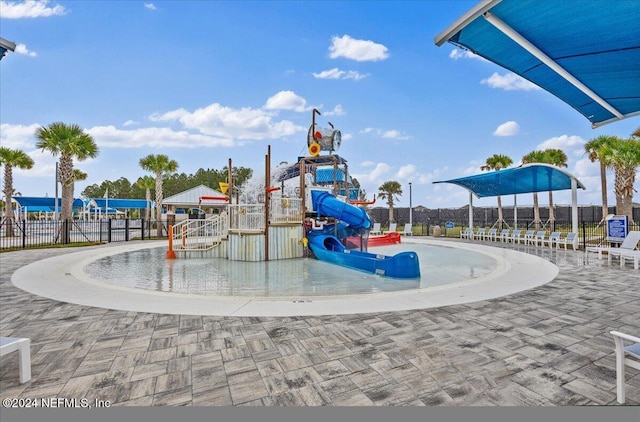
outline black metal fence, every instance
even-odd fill
[[[157,225],[155,220],[133,219],[108,219],[106,220],[51,220],[47,221],[29,220],[16,220],[10,225],[4,220],[0,225],[0,249],[18,249],[37,248],[58,245],[116,242],[157,238]],[[163,236],[167,236],[166,224],[161,223]]]

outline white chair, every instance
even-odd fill
[[[402,235],[412,236],[413,234],[412,228],[412,224],[406,223],[402,231],[398,232]]]
[[[522,230],[518,229],[514,229],[514,230],[507,240],[508,241],[512,242],[513,244],[517,243],[519,244],[520,243]]]
[[[627,259],[632,260],[634,265],[634,269],[637,270],[639,269],[640,254],[640,250],[633,250],[629,251],[624,251],[618,252],[620,261],[620,264],[621,268],[625,266],[625,260]]]
[[[28,382],[31,378],[31,369],[30,346],[30,338],[0,337],[0,357],[4,356],[9,353],[17,350],[19,354],[19,375],[20,383]]]
[[[473,230],[471,227],[467,227],[466,229],[461,231],[460,234],[460,238],[466,238],[471,240],[472,239],[474,235]]]
[[[527,230],[525,234],[523,239],[523,243],[526,245],[531,244],[529,243],[533,244],[535,235],[535,231],[533,230]]]
[[[559,248],[559,246],[558,242],[560,238],[561,233],[559,232],[552,232],[548,238],[546,239],[546,243],[550,246],[548,247],[553,247],[553,244],[556,243],[556,247]],[[544,241],[543,239],[543,247],[544,245],[545,239]]]
[[[545,239],[546,235],[546,231],[542,230],[541,231],[537,231],[534,237],[533,241],[535,242],[535,246],[538,246],[538,242],[540,242],[541,245],[544,246]]]
[[[487,239],[495,241],[496,239],[497,233],[497,229],[495,228],[490,228],[488,232],[487,231],[483,237],[483,240],[487,240]]]
[[[473,238],[482,239],[486,232],[486,228],[478,228],[476,232],[473,234]]]
[[[620,252],[630,251],[635,249],[640,241],[640,231],[630,231],[624,239],[620,247],[610,247],[594,246],[586,247],[585,251],[586,251],[587,256],[589,252],[598,252],[598,259],[602,259],[602,253],[607,251],[608,255],[608,260],[611,261],[612,256],[611,254],[612,250],[615,256]]]
[[[609,332],[614,336],[616,359],[616,376],[617,402],[621,404],[625,404],[625,367],[628,366],[640,370],[640,338],[627,334],[616,331]],[[634,343],[625,347],[625,340]]]
[[[507,242],[510,236],[510,229],[503,229],[498,236],[498,237],[502,243]]]
[[[374,223],[373,227],[370,231],[369,234],[372,235],[380,235],[382,234],[381,227],[381,223]]]
[[[574,250],[576,250],[576,241],[577,233],[573,232],[569,232],[565,238],[560,237],[557,241],[558,249],[562,243],[562,245],[564,245],[565,250],[567,249],[567,245],[571,245]]]
[[[396,232],[397,227],[397,223],[390,223],[389,225],[389,229],[386,231],[383,232],[386,234],[392,232]]]

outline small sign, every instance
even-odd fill
[[[628,217],[625,215],[615,215],[607,218],[607,239],[609,242],[620,243],[624,241],[628,232]]]
[[[450,229],[454,228],[454,223],[450,221],[446,221],[448,222],[445,222],[445,228]]]

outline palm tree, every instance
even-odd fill
[[[161,223],[162,213],[163,189],[163,178],[164,176],[174,172],[178,169],[178,163],[167,156],[162,154],[151,154],[139,160],[139,164],[142,169],[155,173],[155,195],[156,209],[157,231],[157,236],[162,237],[162,227]]]
[[[72,209],[74,184],[75,178],[73,163],[75,158],[79,161],[83,161],[89,158],[94,158],[98,155],[99,151],[98,147],[91,135],[85,133],[79,125],[75,124],[68,125],[61,122],[55,122],[46,127],[41,127],[37,129],[35,135],[37,139],[36,147],[43,151],[48,150],[53,156],[59,156],[59,180],[62,186],[62,201],[61,220],[67,220],[72,218]]]
[[[35,162],[24,152],[20,150],[4,147],[0,147],[0,165],[5,165],[4,174],[4,187],[3,192],[6,199],[6,236],[9,237],[13,236],[13,222],[14,216],[12,208],[12,197],[14,193],[13,182],[13,169],[14,167],[22,169],[31,169]]]
[[[640,138],[640,127],[638,127],[631,135],[632,138]]]
[[[151,195],[151,191],[155,186],[155,181],[153,177],[149,176],[142,176],[136,181],[136,185],[142,189],[145,189],[145,194],[147,206],[146,207],[146,213],[145,218],[148,222],[150,219],[150,214],[151,210],[150,207]]]
[[[627,140],[619,139],[604,146],[600,151],[600,158],[609,167],[614,169],[615,173],[614,191],[616,195],[616,213],[623,215],[627,215],[630,221],[633,221],[632,207],[634,186],[637,168],[640,167],[640,139],[635,138],[631,138]]]
[[[396,181],[386,181],[379,187],[379,191],[378,195],[380,199],[386,199],[389,210],[389,223],[395,222],[393,214],[393,210],[394,202],[397,201],[402,194],[402,188],[400,183]]]
[[[567,167],[567,162],[568,158],[565,152],[559,149],[547,149],[543,151],[545,154],[545,162],[549,164],[553,165],[557,167]],[[549,220],[553,228],[554,227],[555,219],[555,215],[553,205],[553,191],[549,190]]]
[[[606,175],[607,165],[601,158],[601,151],[608,143],[619,141],[618,137],[606,135],[601,135],[586,143],[584,146],[585,150],[588,155],[591,162],[599,161],[600,167],[601,188],[602,202],[602,218],[601,222],[604,222],[608,214],[607,182]]]
[[[509,157],[505,155],[499,154],[494,154],[494,155],[486,159],[486,163],[480,169],[483,171],[496,171],[507,168],[513,164],[513,160]],[[498,206],[498,221],[496,224],[504,222],[502,205],[501,200],[501,196],[499,195],[497,196]]]
[[[536,150],[529,153],[522,157],[522,164],[537,163],[542,163],[546,162],[545,152],[540,150]],[[540,214],[539,204],[537,192],[533,192],[534,212],[534,218],[535,230],[539,230],[541,221]]]

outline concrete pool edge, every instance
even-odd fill
[[[431,308],[475,302],[506,296],[548,283],[556,277],[559,271],[557,266],[542,258],[526,253],[483,245],[430,239],[406,239],[405,243],[427,244],[467,249],[494,257],[499,263],[497,270],[488,275],[474,280],[417,290],[352,296],[283,298],[214,297],[149,291],[112,285],[92,279],[83,270],[84,266],[99,258],[123,252],[165,246],[166,242],[157,242],[111,246],[71,253],[38,261],[16,270],[11,279],[15,286],[30,293],[56,300],[81,305],[127,311],[187,315],[233,316],[301,316],[369,313]]]

